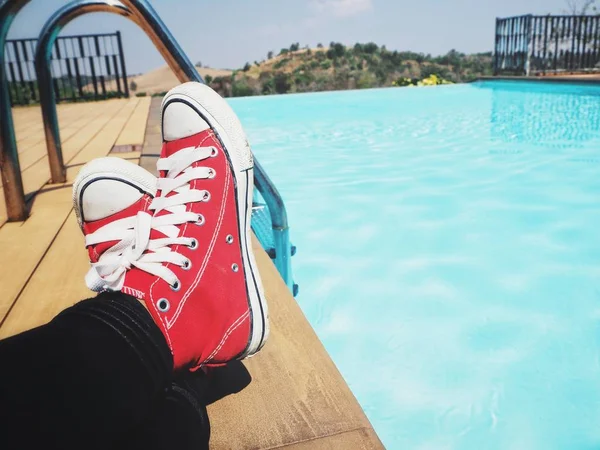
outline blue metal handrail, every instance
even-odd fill
[[[5,42],[10,27],[16,15],[29,0],[6,0],[0,4],[0,167],[3,184],[8,221],[18,221],[25,220],[28,214],[26,205],[23,185],[17,149],[7,76],[5,70]]]
[[[40,36],[36,53],[36,68],[45,127],[47,145],[52,174],[64,174],[55,96],[53,91],[49,67],[49,57],[52,46],[61,29],[70,21],[84,13],[100,11],[115,13],[128,18],[140,26],[150,38],[175,74],[180,82],[193,81],[204,82],[196,69],[147,0],[77,0],[58,10],[45,25]],[[258,161],[255,158],[255,186],[268,204],[275,247],[275,265],[288,286],[293,290],[293,283],[291,269],[291,245],[289,239],[289,229],[284,202],[276,188]],[[31,0],[7,0],[8,2],[19,3],[21,7]],[[0,72],[4,70],[2,65]]]
[[[42,29],[38,40],[35,57],[35,67],[39,90],[39,94],[51,174],[53,182],[66,182],[66,171],[64,166],[56,105],[56,96],[52,83],[52,77],[50,69],[52,49],[60,32],[69,22],[82,15],[94,12],[111,12],[130,19],[137,24],[136,17],[120,2],[116,0],[78,0],[68,4],[56,11],[44,25]]]

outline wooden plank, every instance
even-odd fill
[[[264,349],[255,357],[244,363],[252,378],[250,385],[237,394],[226,397],[210,406],[209,411],[212,427],[212,446],[216,449],[265,449],[305,442],[356,430],[372,428],[364,413],[278,273],[272,262],[255,238],[253,242],[270,309],[271,323],[271,336]],[[369,436],[369,448],[383,448],[374,433]]]
[[[2,250],[0,254],[0,267],[11,267],[13,270],[0,272],[0,284],[3,294],[0,303],[0,323],[6,318],[7,313],[15,302],[19,293],[35,269],[57,234],[65,219],[71,210],[71,188],[66,185],[56,185],[48,186],[44,193],[48,192],[48,197],[39,193],[33,205],[31,216],[23,223],[9,223],[0,228],[0,243]],[[97,130],[95,136],[72,157],[67,173],[70,183],[74,179],[81,165],[96,157],[107,155],[133,110],[137,102],[128,102],[101,130]],[[56,271],[54,276],[49,277],[52,282],[58,282],[57,277],[60,272]],[[67,251],[64,255],[72,256]]]
[[[341,450],[345,449],[352,450],[369,450],[383,448],[374,430],[369,428],[363,428],[334,435],[284,446],[280,448],[287,450]]]
[[[62,186],[62,188],[47,190],[38,194],[34,202],[31,215],[27,221],[18,223],[7,223],[0,230],[0,265],[4,270],[0,271],[0,289],[2,293],[0,297],[0,324],[3,319],[54,238],[58,230],[64,222],[68,211],[71,206],[70,191],[69,186]]]
[[[110,155],[112,157],[117,157],[135,162],[137,164],[139,161],[141,154],[141,152],[131,151],[133,152],[118,152],[120,153],[111,152]]]
[[[43,133],[43,125],[40,106],[27,107],[25,111],[14,113],[16,108],[13,108],[13,121],[15,125],[15,131],[17,143],[18,145],[25,139],[34,134]],[[78,112],[76,111],[86,104],[82,103],[75,104],[70,104],[58,105],[57,110],[59,118],[59,122],[62,120],[72,120]]]
[[[122,104],[116,103],[106,110],[107,113],[95,119],[62,146],[63,154],[63,158],[66,164],[71,164],[71,159],[91,140],[100,133],[107,124],[114,118],[118,117],[123,121],[123,113],[125,113],[125,121],[131,112],[134,105],[128,103]],[[40,189],[50,178],[49,164],[47,154],[44,154],[42,158],[22,172],[24,189],[26,193],[33,193]],[[112,137],[111,148],[116,137]]]
[[[10,336],[46,323],[63,310],[81,300],[93,296],[84,283],[84,277],[89,265],[82,235],[73,212],[69,214],[65,221],[65,210],[69,211],[69,207],[58,209],[64,223],[52,245],[42,260],[0,328],[0,339]],[[70,206],[70,188],[65,188],[68,194],[63,196]]]
[[[144,143],[144,138],[150,105],[152,98],[150,97],[142,97],[139,102],[123,130],[117,139],[115,145],[139,145]]]
[[[95,123],[98,127],[102,122],[102,118],[108,121],[112,115],[118,111],[118,106],[112,105],[98,105],[98,108],[87,110],[82,109],[80,118],[69,122],[63,121],[64,126],[61,126],[60,133],[64,158],[69,155],[65,155],[65,149],[69,140],[85,130],[88,125]],[[47,150],[45,138],[42,132],[41,140],[35,145],[26,150],[19,155],[21,170],[24,172],[47,155]]]
[[[101,104],[94,107],[88,103],[83,104],[78,104],[79,108],[66,117],[59,116],[60,137],[63,142],[77,130],[78,130],[94,117],[103,114],[103,109]],[[20,157],[30,149],[42,143],[45,143],[45,137],[43,125],[39,132],[32,136],[19,140],[19,132],[17,132],[18,150]],[[63,105],[59,105],[58,110],[60,111]],[[41,122],[41,116],[36,119]],[[21,162],[21,168],[25,165]],[[18,123],[19,119],[14,121]]]
[[[89,111],[93,111],[94,115],[85,122],[85,126],[72,133],[67,133],[68,139],[63,138],[63,159],[68,162],[73,157],[74,153],[80,149],[110,120],[112,115],[118,112],[129,100],[111,100],[104,103],[101,108],[89,109]],[[36,192],[49,180],[49,170],[46,153],[45,140],[43,143],[24,155],[20,155],[21,161],[21,168],[23,173],[24,187],[26,193]],[[0,227],[2,227],[7,220],[3,188],[0,185]],[[137,104],[136,100],[132,101]],[[40,116],[37,120],[41,120]],[[21,120],[23,116],[18,119]],[[66,124],[69,122],[62,122]]]

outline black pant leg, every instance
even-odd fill
[[[135,429],[116,446],[114,450],[203,450],[209,448],[210,428],[208,416],[204,402],[203,387],[197,388],[202,384],[202,380],[198,383],[177,379],[167,391],[164,399],[145,422]]]
[[[95,298],[84,301],[66,310],[48,324],[4,340],[0,342],[0,449],[27,449],[42,444],[45,449],[53,448],[68,449],[110,448],[133,428],[144,422],[157,403],[162,401],[171,382],[172,372],[172,357],[162,334],[144,307],[135,298],[119,293],[104,293]]]

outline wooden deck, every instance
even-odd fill
[[[72,211],[70,185],[81,165],[94,158],[107,155],[113,147],[141,146],[153,133],[146,134],[146,125],[156,128],[156,117],[148,117],[151,103],[149,97],[81,104],[59,105],[59,113],[64,159],[68,166],[68,182],[60,185],[48,185],[49,174],[42,123],[39,108],[16,108],[14,114],[21,165],[26,192],[34,194],[29,220],[21,223],[6,223],[3,199],[0,205],[0,272],[0,338],[7,337],[47,322],[63,309],[91,295],[82,281],[89,266],[81,234]],[[209,412],[213,428],[211,447],[217,449],[268,449],[279,448],[302,449],[371,449],[383,448],[367,418],[286,287],[270,259],[255,240],[255,249],[270,308],[272,332],[270,340],[260,354],[242,364],[235,364],[214,374],[215,392],[231,393],[210,405]],[[139,151],[112,155],[139,161]],[[242,380],[252,378],[252,383],[236,388]]]

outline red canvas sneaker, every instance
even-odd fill
[[[240,359],[253,355],[263,346],[269,332],[266,300],[252,250],[250,226],[253,188],[253,158],[246,136],[236,115],[222,98],[207,86],[197,83],[186,83],[171,90],[162,101],[162,116],[163,148],[157,167],[160,173],[157,185],[157,195],[150,206],[153,216],[151,224],[141,220],[140,227],[149,227],[147,232],[140,228],[136,232],[141,239],[137,242],[147,249],[126,274],[122,291],[138,293],[137,297],[142,300],[163,332],[174,356],[175,368],[220,365],[234,359]],[[146,243],[140,241],[146,234],[150,240]]]
[[[91,264],[90,270],[86,276],[86,283],[91,290],[98,292],[106,290],[123,290],[123,292],[137,297],[137,293],[122,287],[127,269],[132,266],[130,261],[135,261],[144,251],[143,243],[136,251],[136,241],[146,242],[148,238],[138,238],[136,230],[144,227],[136,225],[141,221],[150,222],[152,215],[148,213],[151,202],[156,192],[157,178],[142,167],[120,158],[107,157],[95,159],[82,167],[73,185],[73,203],[78,222],[84,234]]]

